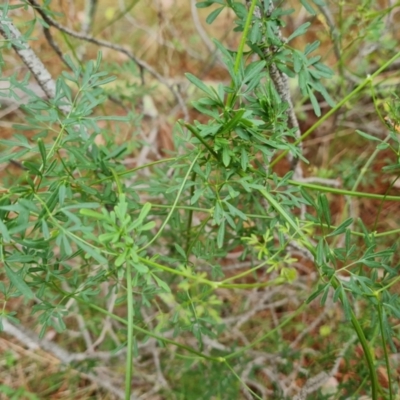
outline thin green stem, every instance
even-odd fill
[[[295,186],[298,186],[310,189],[328,193],[355,197],[364,198],[383,200],[400,201],[400,196],[389,196],[377,194],[361,192],[357,192],[355,191],[335,188],[314,184],[296,181],[292,180],[288,180],[288,184],[289,183]]]
[[[142,165],[122,172],[116,173],[119,177],[131,174],[136,172],[139,170],[153,166],[158,164],[165,163],[173,161],[176,161],[180,159],[180,157],[175,157],[171,158],[168,158],[155,161],[145,164]],[[114,176],[108,176],[106,177],[92,182],[92,186],[93,185],[109,180],[112,180]]]
[[[200,235],[206,225],[211,218],[212,218],[211,213],[202,221],[202,222],[200,226],[198,228],[197,233],[189,245],[186,252],[187,255],[191,253],[193,247]]]
[[[354,310],[350,310],[351,316],[351,321],[356,332],[359,340],[363,349],[364,353],[370,373],[372,398],[374,400],[378,400],[378,387],[379,387],[377,375],[374,365],[373,357],[372,356],[368,343],[366,339],[363,331],[353,311]]]
[[[132,280],[131,271],[131,266],[129,260],[126,264],[126,268],[127,306],[127,355],[126,360],[125,383],[125,400],[130,400],[131,390],[131,385],[133,374],[133,344],[134,338],[133,334],[134,330],[133,321],[134,313]]]
[[[254,11],[258,0],[252,0],[248,11],[243,31],[236,56],[234,68],[234,72],[237,77],[240,67],[242,62],[244,49],[252,21]],[[227,99],[227,103],[226,103],[229,108],[232,107],[232,103],[234,98],[234,93],[229,93]],[[231,89],[234,85],[233,79],[231,83]]]
[[[187,256],[189,256],[189,252],[191,236],[191,231],[193,215],[193,211],[191,208],[188,213],[188,217],[186,231],[186,239],[185,252]],[[190,189],[190,198],[191,200],[194,194],[195,186],[195,185],[192,185]],[[196,172],[192,172],[192,179],[191,177],[192,182],[195,182],[196,178]]]
[[[242,379],[230,365],[225,359],[224,363],[231,372],[243,386],[245,386],[247,390],[251,393],[253,397],[259,400],[264,400],[254,392]]]
[[[199,152],[195,157],[189,167],[178,192],[176,198],[170,211],[158,231],[148,243],[142,247],[139,251],[140,252],[149,247],[161,234],[175,210],[181,194],[182,193],[191,172],[193,168],[201,154],[201,152]]]
[[[176,209],[189,210],[210,214],[213,212],[213,209],[203,208],[199,207],[185,206],[176,206]],[[338,227],[335,225],[331,225],[316,223],[306,220],[299,220],[299,222],[304,223],[310,226],[315,226],[319,227],[322,226],[328,229],[334,230]],[[382,237],[391,235],[395,235],[400,233],[400,229],[395,229],[391,230],[377,233],[373,233],[375,237]],[[250,219],[254,218],[261,219],[272,219],[272,216],[268,215],[257,214],[253,214],[243,213]],[[172,204],[167,204],[163,205],[157,204],[152,204],[152,208],[168,209],[172,207]],[[364,236],[364,233],[352,230],[350,231],[351,235]],[[319,190],[326,187],[315,185],[315,190]],[[302,182],[297,182],[298,186],[302,186]],[[400,197],[399,197],[394,201],[400,201]],[[356,194],[365,194],[360,192],[356,192]],[[394,195],[390,200],[393,200]],[[333,194],[338,194],[337,192]]]
[[[293,144],[296,145],[303,141],[306,138],[317,128],[326,120],[331,116],[350,100],[357,94],[365,88],[368,84],[372,84],[372,80],[376,77],[400,57],[400,51],[398,53],[381,66],[376,72],[369,76],[355,89],[340,101],[338,102],[339,103],[323,116],[302,135]],[[272,167],[278,163],[289,152],[286,150],[283,152],[272,161],[270,165]]]
[[[235,75],[237,75],[242,61],[244,49],[246,42],[249,30],[252,22],[253,16],[254,11],[257,3],[257,0],[252,0],[247,15],[243,31],[236,56],[236,58],[234,68]]]
[[[188,346],[184,345],[180,343],[156,334],[151,331],[144,329],[137,325],[132,323],[133,329],[147,336],[154,338],[159,341],[172,345],[187,351],[199,357],[207,360],[220,362],[224,359],[220,357],[212,357],[197,351]],[[125,325],[128,325],[128,321],[123,318],[116,315],[98,306],[91,302],[88,302],[79,297],[71,295],[76,300],[101,313],[108,316],[113,319]]]
[[[378,300],[377,311],[378,311],[379,321],[380,330],[382,342],[382,345],[384,353],[385,361],[387,372],[388,377],[389,395],[389,400],[393,400],[392,382],[391,379],[391,371],[389,359],[385,337],[385,332],[383,324],[383,315],[382,304],[379,299],[379,295],[377,299]]]

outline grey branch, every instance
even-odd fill
[[[26,42],[19,30],[14,25],[10,19],[0,10],[0,32],[3,37],[8,40],[11,41],[12,47],[32,73],[38,83],[45,93],[50,98],[54,98],[56,91],[56,84],[49,72],[31,48]]]

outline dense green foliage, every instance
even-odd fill
[[[397,176],[399,169],[400,140],[396,128],[400,116],[396,97],[390,102],[388,134],[384,139],[357,129],[360,138],[376,145],[351,188],[343,189],[304,181],[294,175],[295,167],[282,174],[275,168],[286,154],[292,164],[308,162],[299,145],[316,127],[312,127],[299,138],[298,129],[289,123],[291,106],[283,97],[272,76],[274,70],[296,80],[300,96],[312,106],[320,124],[363,91],[374,87],[374,80],[398,57],[398,53],[343,97],[328,95],[333,72],[321,60],[318,40],[300,49],[292,47],[292,39],[305,34],[312,23],[301,24],[286,40],[279,33],[290,10],[278,3],[271,13],[270,1],[249,1],[248,8],[240,2],[213,0],[197,3],[198,8],[214,6],[206,22],[212,23],[227,7],[236,14],[235,31],[242,33],[238,51],[229,50],[221,43],[215,42],[231,83],[211,87],[192,74],[185,74],[201,95],[192,104],[203,122],[177,121],[174,131],[175,155],[127,170],[123,160],[141,145],[136,135],[119,145],[109,133],[129,124],[133,133],[142,119],[133,109],[125,117],[108,116],[104,104],[108,98],[107,85],[114,79],[103,68],[100,51],[96,61],[80,64],[66,56],[68,68],[57,80],[55,98],[40,98],[28,88],[29,75],[7,77],[11,87],[0,95],[18,98],[17,89],[26,93],[30,101],[21,107],[25,121],[15,124],[13,139],[1,139],[0,163],[21,162],[24,169],[17,179],[4,180],[0,190],[0,239],[2,318],[15,323],[20,316],[7,306],[12,299],[22,295],[40,329],[41,338],[50,327],[61,333],[66,330],[72,302],[97,336],[106,317],[118,322],[120,348],[126,348],[126,399],[130,396],[132,376],[135,372],[135,357],[141,354],[140,345],[154,338],[159,347],[165,346],[160,360],[167,377],[178,373],[181,381],[164,393],[165,398],[200,399],[240,399],[242,389],[261,399],[263,394],[240,378],[243,371],[259,353],[275,353],[290,361],[280,367],[290,369],[299,354],[284,337],[286,330],[301,330],[299,317],[318,302],[322,307],[328,299],[341,305],[343,330],[330,358],[331,365],[338,356],[341,344],[355,333],[366,357],[359,360],[357,381],[343,384],[347,395],[364,391],[374,399],[393,397],[399,383],[389,380],[389,388],[382,387],[377,378],[377,368],[381,363],[392,377],[388,353],[395,348],[392,317],[400,318],[399,299],[390,289],[398,280],[398,228],[378,231],[350,213],[347,203],[340,216],[331,216],[331,204],[339,196],[400,201],[400,197],[358,191],[358,186],[370,163],[384,150],[392,152],[383,170]],[[299,281],[298,263],[310,261],[317,275],[308,289],[297,291],[295,302],[290,300],[278,321],[249,318],[250,341],[230,340],[226,317],[242,315],[233,298],[245,308],[246,297],[281,286],[280,299]],[[268,384],[269,398],[285,398],[278,385]],[[227,267],[230,253],[244,266],[236,271]],[[301,1],[308,12],[314,12],[321,2]],[[2,24],[14,8],[2,5]],[[322,118],[320,102],[325,100],[331,108]],[[119,350],[111,340],[104,343],[104,350]],[[314,365],[310,377],[329,367]],[[10,39],[2,42],[3,50],[17,44]],[[48,24],[41,17],[30,22],[32,29],[36,23]],[[98,134],[108,138],[103,145],[95,141]],[[254,381],[260,364],[251,367]],[[373,350],[377,348],[385,349],[379,359]],[[29,28],[24,37],[29,42],[32,32]],[[112,296],[116,296],[112,309],[108,307]],[[82,370],[87,366],[76,364],[75,369]],[[49,7],[42,10],[53,17]]]

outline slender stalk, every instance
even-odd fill
[[[245,46],[248,34],[252,21],[253,15],[257,2],[257,0],[252,0],[247,16],[242,36],[239,45],[235,61],[234,70],[234,71],[236,75],[239,71],[240,66],[243,56],[244,46]]]
[[[246,43],[247,38],[252,21],[254,11],[256,6],[257,0],[252,0],[247,15],[243,31],[236,56],[234,70],[236,76],[239,72],[240,67],[243,57],[244,47]],[[227,103],[226,103],[228,107],[232,107],[232,103],[234,98],[234,94],[229,92],[227,99]],[[233,79],[230,86],[232,87],[234,86]]]
[[[382,345],[384,353],[385,361],[387,372],[388,377],[389,395],[389,400],[393,400],[393,393],[392,389],[391,372],[390,365],[385,337],[385,333],[383,323],[383,316],[382,303],[381,303],[378,298],[378,303],[377,308],[379,319],[379,324],[381,333]]]
[[[225,359],[225,361],[224,363],[231,372],[236,378],[251,394],[255,399],[260,400],[264,400],[254,392],[246,383],[236,372],[230,365]]]
[[[132,285],[131,266],[129,260],[126,264],[126,276],[127,298],[127,355],[126,360],[125,383],[125,400],[130,400],[131,392],[131,385],[133,374],[133,344],[134,338],[133,334],[134,330],[133,319],[134,315],[133,296]]]
[[[331,116],[363,89],[366,86],[371,83],[372,85],[372,80],[376,77],[393,63],[397,59],[400,57],[400,52],[397,53],[390,59],[379,68],[376,72],[369,76],[355,89],[345,97],[333,108],[323,116],[313,125],[298,139],[293,144],[296,145],[303,141],[306,138],[317,128],[326,120]],[[271,162],[270,166],[272,167],[278,163],[288,152],[288,150],[285,150]]]
[[[191,231],[193,215],[193,210],[189,208],[188,217],[186,231],[186,240],[185,251],[187,256],[189,255],[190,243],[191,235]],[[193,197],[194,191],[195,186],[193,184],[190,189],[190,199]],[[191,179],[193,183],[194,182],[195,182],[197,173],[193,171]]]
[[[400,196],[389,196],[377,194],[370,193],[360,192],[349,190],[335,188],[314,184],[313,184],[291,180],[288,180],[288,184],[289,183],[295,186],[298,186],[310,189],[328,193],[340,195],[353,196],[351,197],[365,198],[383,200],[400,201]]]
[[[161,234],[168,222],[176,208],[177,204],[182,193],[186,183],[193,168],[201,154],[201,152],[199,152],[195,157],[190,165],[184,178],[173,205],[165,220],[164,221],[158,231],[148,243],[142,247],[139,251],[140,252],[149,247]]]
[[[163,337],[145,329],[144,329],[137,325],[132,323],[133,329],[147,336],[154,338],[159,341],[165,343],[172,345],[187,351],[192,354],[204,359],[212,361],[216,361],[220,362],[224,360],[223,358],[219,357],[212,357],[197,351],[188,346],[182,344],[173,340]],[[84,304],[89,307],[103,314],[108,316],[117,321],[125,325],[128,325],[128,321],[123,318],[116,315],[111,312],[100,307],[91,302],[88,302],[79,297],[76,297],[73,295],[70,296],[73,297],[79,302]]]
[[[350,310],[351,314],[351,321],[355,330],[359,340],[363,349],[367,364],[369,369],[371,382],[371,394],[373,400],[378,400],[378,389],[379,385],[378,382],[377,373],[375,369],[373,359],[368,343],[366,339],[363,331],[353,311],[354,310]]]

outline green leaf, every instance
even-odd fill
[[[23,156],[31,151],[30,149],[24,149],[17,152],[12,152],[8,151],[3,153],[4,154],[0,156],[0,164],[6,162],[10,160],[10,159],[17,160]]]
[[[327,223],[328,227],[330,227],[331,221],[331,217],[328,199],[327,198],[325,194],[321,193],[318,197],[319,211],[324,218],[325,222]]]
[[[151,203],[147,202],[146,202],[141,211],[138,217],[139,222],[140,221],[143,221],[146,217],[150,211],[152,206]]]
[[[152,276],[155,280],[160,288],[162,288],[165,292],[170,293],[171,293],[171,290],[167,283],[162,280],[159,278],[154,274],[152,274]]]
[[[325,251],[324,240],[322,239],[320,239],[317,246],[316,251],[316,259],[317,265],[321,266],[322,265],[325,263],[325,254],[324,249]]]
[[[308,203],[311,206],[315,209],[317,209],[317,206],[313,198],[308,192],[305,188],[301,187],[300,190],[301,194]]]
[[[62,243],[62,247],[64,250],[66,255],[69,256],[73,253],[71,246],[66,235],[62,235],[61,237]]]
[[[360,130],[356,130],[357,133],[361,136],[369,140],[374,141],[382,142],[382,140],[377,137],[370,135]]]
[[[321,298],[320,305],[323,306],[325,305],[329,291],[330,285],[327,284],[324,289],[324,292]]]
[[[6,226],[2,221],[0,218],[0,232],[2,236],[3,242],[4,243],[10,243],[11,239],[10,235],[9,234],[8,230]]]
[[[217,237],[217,244],[218,248],[222,248],[224,242],[225,230],[225,221],[223,220],[220,225],[218,230]]]
[[[20,147],[24,147],[30,150],[32,149],[32,147],[30,143],[28,142],[26,138],[23,138],[24,139],[20,141],[16,140],[0,139],[0,144],[3,144],[9,147],[13,147],[15,146]],[[14,135],[19,137],[18,138],[22,139],[22,137],[20,135]]]
[[[143,225],[138,228],[138,231],[145,231],[153,229],[156,225],[156,222],[155,221],[151,221]]]
[[[384,150],[390,147],[389,143],[383,142],[381,143],[380,143],[375,147],[379,150]]]
[[[315,11],[307,1],[308,0],[300,0],[300,2],[309,13],[314,16],[314,15],[318,14]]]
[[[206,19],[206,23],[211,25],[218,16],[224,8],[225,7],[221,7],[219,8],[218,8],[209,14],[207,18]]]
[[[346,228],[352,224],[353,222],[353,218],[349,218],[346,220],[341,224],[332,232],[328,235],[327,235],[328,237],[333,236],[335,236],[343,233],[346,232]]]
[[[100,235],[98,239],[99,239],[100,243],[107,243],[114,240],[115,239],[119,239],[119,234],[116,232],[112,232],[108,233],[105,233]]]
[[[44,236],[45,240],[48,240],[50,238],[50,234],[49,230],[48,225],[45,219],[42,219],[42,226],[43,238]]]
[[[297,51],[294,51],[293,54],[293,65],[294,71],[298,74],[302,68],[303,66],[303,60],[301,56],[299,55]]]
[[[80,240],[76,239],[75,238],[71,236],[70,238],[88,255],[97,261],[101,264],[107,264],[107,259],[102,256],[97,248],[93,248],[90,246],[84,243]]]
[[[42,162],[43,166],[43,170],[45,169],[46,163],[46,151],[44,143],[42,139],[40,137],[37,142],[40,154],[41,154]]]
[[[94,211],[90,209],[80,209],[79,212],[82,215],[92,217],[96,219],[97,220],[101,220],[108,219],[107,216],[101,213]],[[66,209],[65,207],[63,210]]]
[[[231,159],[229,149],[226,147],[224,147],[222,153],[222,159],[225,166],[226,167],[228,167],[230,163]]]
[[[306,56],[314,51],[319,47],[320,43],[318,40],[317,40],[310,44],[307,44],[304,51],[304,55]]]
[[[247,171],[246,170],[249,164],[249,158],[247,153],[245,149],[245,148],[242,147],[241,150],[241,169],[242,167],[243,171]]]
[[[137,262],[135,262],[132,264],[134,269],[138,272],[142,274],[144,274],[148,272],[149,270],[149,268],[145,265],[143,263]]]
[[[29,299],[29,300],[34,298],[34,294],[30,288],[22,278],[19,274],[16,273],[6,265],[4,266],[5,268],[6,274],[10,281],[13,285],[25,298]]]
[[[120,267],[122,265],[127,261],[127,253],[128,252],[124,251],[117,257],[115,261],[115,265],[116,267]]]
[[[247,216],[241,211],[228,202],[224,200],[224,202],[227,206],[230,212],[233,216],[237,216],[243,220],[247,220]]]
[[[324,2],[326,1],[320,0],[313,0],[313,3],[320,6],[325,6],[328,5]]]
[[[218,4],[225,5],[224,0],[205,0],[207,1],[198,2],[196,3],[196,7],[199,8],[206,8],[212,5],[213,4]]]
[[[227,132],[230,132],[236,128],[240,122],[246,111],[245,109],[239,109],[234,111],[234,116],[227,122],[223,128],[219,133],[221,135]]]
[[[335,102],[330,96],[326,90],[325,87],[320,84],[320,82],[314,82],[313,85],[315,89],[321,93],[324,98],[331,107],[335,107],[336,103]]]
[[[316,290],[305,300],[306,304],[308,304],[318,297],[326,288],[329,285],[327,284],[320,284]]]
[[[341,288],[341,299],[343,307],[346,320],[350,320],[351,318],[351,309],[350,304],[347,297],[344,289],[342,285]]]
[[[261,76],[266,66],[266,62],[264,61],[255,61],[257,62],[253,62],[246,66],[244,73],[244,83],[251,81],[253,78]]]
[[[321,110],[319,104],[319,103],[316,98],[312,90],[308,86],[308,94],[310,98],[314,111],[317,117],[320,117],[321,115]]]
[[[281,71],[287,75],[291,78],[294,78],[296,75],[287,65],[279,62],[276,62],[276,65],[280,71]]]
[[[190,82],[192,83],[197,87],[204,92],[209,95],[212,99],[214,94],[211,89],[205,85],[202,81],[193,75],[189,73],[186,73],[185,75]]]
[[[333,297],[333,302],[337,302],[337,301],[341,295],[342,293],[342,289],[343,289],[341,285],[340,285],[335,289]]]
[[[301,35],[305,34],[308,28],[311,24],[310,22],[305,22],[307,23],[304,23],[300,26],[288,37],[287,42],[289,42],[294,38]]]
[[[262,25],[258,23],[254,23],[251,29],[249,36],[248,36],[251,43],[254,44],[259,43],[261,38],[260,25]]]
[[[77,208],[81,209],[90,208],[99,208],[100,206],[100,204],[95,202],[84,202],[82,203],[78,203],[70,205],[63,207],[63,210],[73,209]],[[80,212],[82,211],[84,210],[80,210]],[[83,212],[82,213],[83,215]]]
[[[32,162],[28,161],[24,161],[23,160],[22,165],[30,171],[33,175],[38,176],[42,176],[42,172],[40,171],[39,166]]]
[[[65,198],[66,194],[66,187],[63,183],[59,188],[59,194],[58,192],[59,198],[59,204],[62,206],[64,203]]]
[[[261,189],[260,187],[259,191],[272,206],[286,221],[303,240],[308,244],[308,239],[304,233],[303,233],[294,219],[286,211],[281,205],[268,191],[263,188]],[[253,187],[256,185],[252,184],[249,184],[249,186]]]
[[[186,260],[187,258],[186,252],[184,250],[178,243],[176,243],[174,244],[175,248],[180,255]]]
[[[191,199],[190,202],[191,205],[195,204],[203,194],[205,190],[205,188],[200,188],[202,189],[197,189],[195,190]]]

